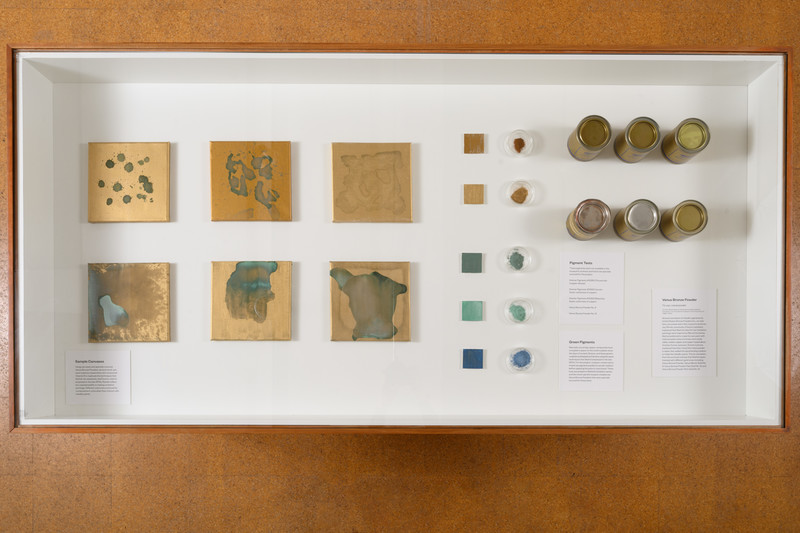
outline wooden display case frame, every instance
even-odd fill
[[[791,80],[792,50],[785,48],[726,50],[631,50],[614,49],[585,51],[495,47],[389,47],[349,45],[230,45],[174,45],[85,47],[67,46],[61,48],[18,45],[7,47],[8,76],[7,97],[9,104],[8,131],[8,177],[7,188],[9,276],[9,387],[11,427],[21,432],[321,432],[352,433],[580,433],[658,431],[721,431],[774,432],[787,430],[789,420],[792,322],[791,303],[792,224],[795,214],[792,202],[794,187],[792,172],[792,93]],[[260,424],[172,423],[94,423],[88,424],[30,423],[20,415],[20,355],[18,351],[19,319],[16,313],[18,296],[19,250],[17,194],[19,137],[17,79],[18,54],[25,52],[52,52],[235,52],[309,54],[357,53],[380,54],[508,54],[555,55],[562,54],[640,56],[645,54],[674,55],[685,57],[696,55],[782,55],[783,70],[782,132],[784,145],[782,162],[784,223],[781,229],[783,261],[781,272],[783,289],[782,300],[782,323],[778,325],[782,331],[781,382],[778,386],[781,398],[780,423],[767,425],[718,425],[578,424],[494,425],[449,423],[444,425],[410,424]]]

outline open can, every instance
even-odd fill
[[[664,137],[661,146],[662,152],[665,158],[671,162],[677,164],[685,163],[708,146],[710,135],[709,129],[705,122],[696,118],[689,118],[679,123],[674,130]]]
[[[634,163],[640,161],[658,145],[660,138],[660,133],[658,125],[654,120],[648,117],[638,117],[629,123],[625,130],[617,136],[614,146],[616,155],[622,160],[629,163]]]
[[[595,158],[609,142],[611,137],[611,129],[607,120],[601,116],[595,115],[591,115],[582,119],[569,137],[567,144],[568,150],[572,157],[580,161],[589,161]]]
[[[588,240],[594,238],[605,229],[610,220],[610,208],[603,202],[596,199],[588,199],[579,203],[573,211],[567,216],[566,226],[568,233],[574,238],[578,240]]]
[[[673,208],[666,211],[662,216],[660,228],[664,237],[672,241],[680,241],[699,233],[705,228],[708,220],[708,216],[706,208],[700,202],[693,200],[687,200],[680,203]]]
[[[619,211],[616,216],[614,222],[614,229],[618,236],[624,240],[631,241],[637,240],[652,232],[659,225],[660,214],[658,208],[653,202],[645,199],[639,199],[629,204],[626,208]]]

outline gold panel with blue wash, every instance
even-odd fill
[[[88,265],[88,330],[89,342],[170,342],[170,263],[99,263]]]
[[[330,262],[331,290],[331,341],[356,341],[360,340],[383,341],[410,341],[409,262]]]
[[[211,327],[211,340],[291,340],[292,286],[292,261],[234,261],[232,262],[212,262]]]

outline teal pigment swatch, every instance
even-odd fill
[[[462,301],[462,321],[483,321],[483,301]]]
[[[462,273],[482,273],[483,253],[462,253],[461,270]]]

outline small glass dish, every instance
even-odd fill
[[[518,347],[509,351],[506,357],[506,365],[509,370],[514,373],[531,371],[534,367],[535,363],[535,359],[532,350],[524,347]]]
[[[532,203],[535,195],[535,191],[532,185],[526,181],[519,180],[510,184],[507,191],[508,198],[512,205],[528,205]]]
[[[505,317],[512,323],[524,323],[530,320],[535,312],[531,301],[523,298],[516,298],[518,299],[509,300],[506,304],[504,310]]]
[[[520,272],[526,270],[531,264],[532,260],[530,252],[524,247],[520,246],[509,248],[505,255],[505,265],[508,270],[512,272]]]
[[[511,132],[506,138],[504,144],[504,148],[509,155],[520,157],[530,155],[533,150],[533,136],[525,130],[519,129]]]

